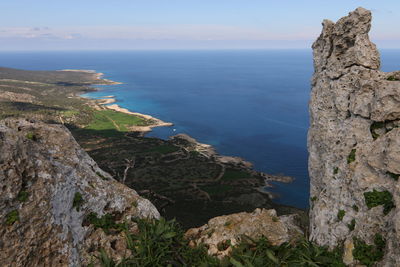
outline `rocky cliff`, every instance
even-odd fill
[[[65,127],[24,120],[5,120],[0,122],[0,255],[1,266],[77,266],[89,264],[101,248],[105,249],[109,255],[116,259],[126,256],[125,239],[122,230],[127,229],[134,232],[136,228],[135,218],[158,218],[159,214],[155,207],[147,200],[142,198],[133,190],[117,182],[108,174],[102,171],[97,165],[80,147]]]
[[[375,45],[369,41],[368,33],[371,27],[371,12],[362,8],[358,8],[335,23],[324,19],[322,33],[313,45],[314,66],[315,72],[313,76],[310,106],[311,125],[308,136],[309,162],[309,170],[311,182],[311,198],[310,225],[311,239],[321,245],[327,245],[332,248],[338,245],[344,244],[345,252],[344,259],[347,264],[380,262],[378,266],[400,266],[400,185],[398,180],[400,173],[400,72],[385,73],[380,70],[380,57]]]

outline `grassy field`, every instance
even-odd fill
[[[115,130],[125,132],[129,131],[129,127],[134,126],[145,126],[149,124],[146,120],[137,116],[127,114],[111,110],[95,110],[93,113],[93,120],[84,128],[91,130],[96,130],[100,131],[107,130]]]

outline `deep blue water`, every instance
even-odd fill
[[[238,51],[164,51],[74,52],[26,52],[0,53],[0,66],[37,70],[50,70],[71,68],[78,69],[91,69],[105,73],[105,78],[125,83],[121,85],[101,86],[102,91],[90,94],[93,96],[116,95],[119,105],[134,111],[150,114],[163,120],[175,123],[173,127],[156,128],[150,135],[164,138],[179,133],[187,133],[202,142],[214,145],[221,154],[239,156],[253,162],[257,170],[269,173],[293,176],[296,180],[290,184],[277,184],[273,191],[281,195],[277,202],[304,208],[308,206],[309,188],[307,165],[306,137],[308,125],[308,103],[312,70],[312,59],[311,50],[264,50]],[[383,71],[392,71],[400,68],[400,50],[382,50]]]

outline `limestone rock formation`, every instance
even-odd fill
[[[272,245],[280,245],[285,242],[293,241],[303,234],[302,230],[294,223],[296,215],[286,215],[278,217],[275,210],[257,209],[250,213],[244,212],[221,216],[210,219],[207,224],[197,228],[193,228],[188,230],[185,235],[187,239],[191,240],[190,245],[195,246],[203,243],[207,246],[209,254],[221,258],[228,255],[232,249],[230,245],[238,245],[245,235],[253,239],[257,239],[264,236],[269,240]]]
[[[368,33],[371,27],[371,12],[362,8],[358,8],[335,23],[324,19],[322,33],[313,45],[314,67],[315,71],[312,81],[312,90],[309,108],[311,117],[308,138],[309,160],[309,171],[311,182],[310,225],[311,239],[321,245],[327,245],[332,248],[343,243],[345,247],[345,260],[347,264],[361,263],[361,245],[371,245],[369,258],[376,261],[379,266],[400,266],[400,184],[398,180],[400,173],[400,72],[385,73],[380,71],[380,57],[375,45],[369,40]],[[384,251],[383,256],[375,251]]]
[[[142,198],[133,190],[117,182],[108,174],[102,171],[97,165],[79,146],[65,127],[23,120],[8,120],[0,121],[0,260],[2,266],[77,266],[89,264],[101,247],[105,248],[108,253],[117,259],[125,255],[125,237],[118,228],[126,227],[134,231],[136,225],[131,218],[158,218],[159,214],[155,207],[147,200]]]

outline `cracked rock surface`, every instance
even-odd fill
[[[75,266],[88,265],[102,247],[115,259],[123,257],[126,252],[124,235],[119,231],[112,230],[105,233],[102,228],[96,228],[90,221],[89,214],[95,214],[100,218],[107,214],[116,223],[123,223],[134,232],[136,225],[131,218],[158,218],[159,214],[155,207],[147,200],[139,196],[135,191],[116,181],[107,173],[103,172],[97,165],[77,143],[69,132],[64,126],[24,120],[7,119],[0,122],[0,257],[2,266]]]
[[[248,237],[255,240],[263,236],[267,238],[271,245],[278,246],[284,243],[294,241],[304,234],[296,224],[296,215],[288,215],[278,216],[274,209],[267,210],[257,208],[251,213],[244,212],[221,216],[210,219],[208,223],[198,228],[193,228],[188,230],[185,235],[187,239],[191,240],[190,245],[195,246],[203,243],[207,248],[209,254],[221,258],[230,254],[233,248],[229,245],[237,245]]]
[[[345,243],[345,262],[350,265],[358,263],[353,252],[355,238],[372,245],[377,234],[386,240],[383,258],[377,266],[400,266],[400,185],[398,180],[400,171],[400,72],[387,73],[380,71],[380,57],[376,46],[369,40],[368,33],[371,27],[371,12],[362,8],[358,8],[335,23],[324,19],[322,33],[313,45],[314,69],[310,105],[310,127],[308,135],[309,169],[311,183],[310,238],[320,245],[327,245],[332,247]]]

